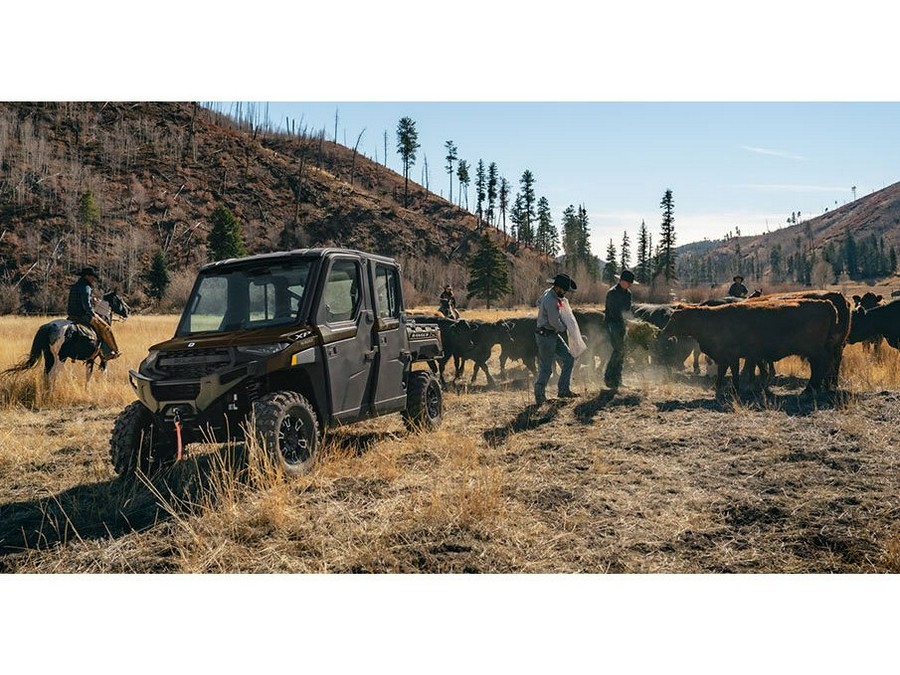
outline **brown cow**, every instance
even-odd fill
[[[790,355],[798,355],[809,360],[812,374],[805,390],[816,390],[822,387],[834,355],[833,342],[834,325],[837,321],[837,313],[832,303],[820,299],[810,300],[797,298],[789,300],[756,301],[728,304],[716,307],[688,306],[676,310],[663,332],[664,337],[691,335],[697,340],[702,351],[716,361],[717,369],[716,391],[722,388],[727,370],[731,368],[734,390],[739,391],[739,365],[741,357],[755,364],[767,360],[775,361]]]
[[[850,330],[851,316],[851,307],[849,301],[842,293],[829,291],[813,290],[766,295],[753,299],[749,299],[745,302],[765,302],[775,300],[788,300],[803,299],[828,301],[832,304],[836,312],[836,321],[830,333],[829,340],[832,356],[825,377],[825,387],[829,389],[836,389],[838,385],[838,380],[843,349],[847,342]]]

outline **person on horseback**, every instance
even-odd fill
[[[70,288],[67,306],[68,319],[74,323],[88,327],[95,331],[101,343],[100,351],[102,360],[106,361],[120,357],[120,353],[110,325],[94,311],[92,295],[92,289],[99,281],[97,272],[91,267],[86,267],[81,270],[78,279]]]
[[[450,284],[446,284],[444,287],[439,299],[440,300],[439,313],[448,318],[459,319],[459,313],[456,307],[456,297]]]

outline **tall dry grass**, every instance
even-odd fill
[[[128,382],[127,373],[129,369],[135,369],[147,354],[148,347],[173,335],[177,321],[177,316],[134,316],[125,321],[115,323],[112,327],[123,356],[111,362],[105,374],[96,367],[90,383],[86,385],[86,366],[82,363],[67,362],[60,367],[55,385],[50,391],[45,385],[43,372],[44,362],[42,356],[33,370],[0,376],[0,410],[22,406],[35,409],[60,408],[71,406],[92,406],[105,407],[125,405],[134,400],[134,394]],[[35,317],[1,316],[0,321],[0,370],[4,370],[22,361],[29,354],[35,334],[40,326],[55,317]]]

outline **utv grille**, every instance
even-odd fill
[[[183,379],[201,378],[219,370],[231,363],[232,359],[230,350],[226,348],[211,348],[207,349],[183,350],[168,352],[161,354],[155,366],[158,370],[174,378]]]
[[[158,401],[194,401],[200,393],[200,383],[194,383],[169,384],[163,383],[152,383],[151,388],[154,398]]]

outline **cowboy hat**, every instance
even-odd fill
[[[92,276],[96,278],[99,282],[99,275],[96,270],[92,267],[88,266],[83,268],[79,273],[79,277],[83,277]]]
[[[734,283],[739,281],[742,282],[744,281],[744,277],[740,275],[736,275],[733,278]]]
[[[639,283],[635,281],[635,276],[633,272],[629,270],[623,270],[623,272],[616,278],[620,281],[624,281],[629,282],[635,285],[639,285]]]
[[[548,279],[546,283],[550,283],[554,286],[557,286],[567,291],[576,290],[577,286],[576,282],[570,278],[567,274],[558,274],[552,279]]]

